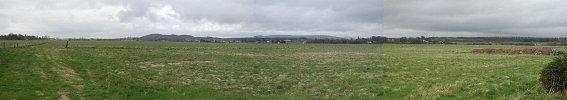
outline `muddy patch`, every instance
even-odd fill
[[[156,63],[150,62],[141,62],[139,67],[142,68],[154,68],[165,67],[165,64]]]
[[[181,61],[177,62],[162,63],[148,62],[143,62],[139,63],[140,66],[138,67],[143,68],[160,68],[170,66],[181,66],[185,65],[202,64],[209,64],[216,63],[216,61]]]
[[[217,62],[215,61],[182,61],[179,63],[184,64],[209,64]]]
[[[63,95],[62,95],[57,99],[60,100],[70,100],[70,98],[65,94]]]
[[[377,54],[373,53],[369,53],[351,52],[308,52],[306,53],[298,53],[292,56],[294,58],[306,60],[310,60],[319,61],[320,64],[324,64],[340,62],[354,58],[368,56],[377,56]]]
[[[236,56],[241,56],[254,57],[267,56],[267,55],[258,54],[246,53],[231,53],[227,55]]]

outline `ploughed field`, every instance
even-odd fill
[[[8,48],[0,48],[0,98],[7,99],[381,99],[383,94],[383,53],[382,45],[321,44],[257,44],[235,43],[199,43],[177,42],[146,42],[124,41],[70,41],[69,48],[64,48],[66,41],[0,41],[8,43]],[[31,46],[20,48],[13,48],[13,43],[23,43]],[[550,57],[538,56],[532,58],[547,60]],[[540,66],[525,66],[539,70]],[[390,93],[396,86],[388,86]],[[400,45],[396,45],[397,49],[406,50]],[[403,72],[403,70],[394,70],[390,67],[391,71]],[[399,85],[410,84],[402,81]],[[402,91],[414,88],[401,88]],[[403,78],[399,72],[396,77]],[[394,69],[402,69],[406,67],[402,66]],[[408,96],[402,93],[397,96]],[[420,62],[411,62],[418,65]],[[528,75],[531,79],[534,75]],[[433,85],[445,85],[441,83]],[[39,45],[30,44],[44,43]],[[510,78],[517,78],[511,75]],[[394,76],[390,74],[390,79]]]
[[[565,99],[566,96],[562,94],[548,94],[543,90],[538,82],[540,72],[547,63],[551,62],[554,56],[544,55],[512,54],[487,54],[471,53],[475,49],[508,49],[521,50],[525,48],[535,48],[548,47],[564,51],[566,47],[562,46],[522,46],[500,45],[426,45],[428,44],[416,45],[386,44],[384,47],[385,58],[384,67],[384,99],[465,99],[533,99],[537,100],[550,99]]]

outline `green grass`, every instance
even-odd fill
[[[71,41],[68,48],[64,48],[65,41],[7,41],[12,43],[17,42],[41,43],[48,42],[47,44],[23,48],[0,48],[0,98],[9,99],[55,99],[60,98],[81,99],[381,99],[383,94],[383,72],[382,45],[314,44],[292,44],[200,43],[176,42],[138,42],[116,41]]]
[[[539,100],[564,98],[565,95],[545,93],[539,85],[537,80],[542,69],[548,62],[552,61],[553,57],[545,55],[517,55],[495,54],[476,54],[468,53],[477,48],[529,48],[534,46],[513,46],[491,45],[477,46],[479,45],[410,45],[388,44],[384,46],[385,58],[384,76],[385,84],[384,90],[385,92],[384,99],[468,99],[532,99]],[[561,50],[565,50],[565,47],[552,47]]]
[[[534,46],[472,45],[409,45],[396,44],[374,45],[330,44],[271,44],[156,42],[98,41],[71,41],[68,49],[64,47],[65,41],[0,41],[4,42],[33,44],[47,42],[47,44],[22,48],[0,48],[0,99],[55,99],[59,98],[82,99],[384,99],[388,100],[397,99],[556,99],[566,98],[564,94],[549,94],[544,92],[537,82],[541,69],[552,60],[553,56],[541,55],[474,54],[469,52],[477,48],[530,48]],[[565,51],[565,47],[558,46],[553,48]]]

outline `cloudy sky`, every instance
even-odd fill
[[[0,34],[13,33],[18,33],[34,35],[47,35],[55,37],[80,37],[111,38],[135,36],[141,36],[152,33],[173,34],[185,34],[198,36],[241,37],[259,35],[293,34],[298,35],[331,35],[345,37],[360,37],[383,35],[383,0],[378,0],[0,0]]]
[[[506,36],[518,36],[541,37],[546,37],[567,36],[567,0],[384,0],[384,34],[390,37],[413,36]]]

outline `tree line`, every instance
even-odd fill
[[[51,39],[47,36],[40,37],[36,36],[32,36],[19,34],[9,33],[11,34],[4,35],[0,35],[0,40],[46,40]]]

